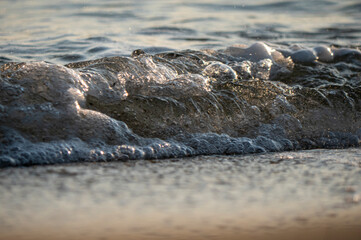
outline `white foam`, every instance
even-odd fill
[[[178,157],[201,154],[237,154],[298,149],[297,141],[290,140],[290,136],[300,135],[307,124],[298,120],[299,116],[313,120],[312,131],[325,124],[338,129],[343,117],[335,124],[339,114],[331,108],[335,105],[343,106],[345,97],[355,98],[347,95],[348,88],[328,95],[327,89],[323,89],[322,97],[328,101],[327,109],[331,123],[319,123],[319,119],[327,119],[319,113],[308,112],[322,105],[315,93],[322,92],[311,87],[319,77],[322,86],[330,80],[330,87],[334,87],[333,83],[343,76],[337,71],[322,78],[327,68],[341,61],[359,61],[361,54],[357,49],[332,49],[322,46],[309,49],[298,46],[276,50],[263,43],[256,43],[248,47],[231,47],[224,51],[192,52],[181,52],[159,60],[162,56],[141,55],[137,56],[108,58],[82,63],[78,70],[42,62],[7,65],[1,70],[0,81],[0,166],[82,161],[97,161],[151,158]],[[358,138],[350,133],[322,137],[310,145],[327,147],[354,146],[358,145]],[[299,72],[310,70],[310,79],[301,79],[299,87],[287,83],[296,64],[311,64]],[[345,115],[358,107],[355,103]],[[319,66],[326,67],[316,76]],[[302,81],[308,81],[303,89]],[[356,64],[351,64],[353,69],[357,68]],[[313,142],[307,139],[303,142]]]

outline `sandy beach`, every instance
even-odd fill
[[[0,239],[125,239],[361,239],[361,185],[359,180],[361,175],[360,163],[361,149],[355,148],[340,150],[319,150],[236,156],[203,156],[183,159],[161,160],[142,160],[122,162],[68,164],[17,168],[0,169]]]

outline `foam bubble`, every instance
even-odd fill
[[[333,60],[333,53],[330,48],[322,46],[320,46],[318,47],[313,48],[313,49],[315,52],[319,61],[324,62],[332,62]]]
[[[212,78],[217,79],[223,81],[231,81],[235,79],[237,79],[237,73],[229,66],[225,64],[217,62],[214,62],[209,65],[203,70],[202,74]]]
[[[303,49],[296,51],[291,54],[291,59],[292,57],[293,62],[303,64],[312,64],[318,59],[314,52],[312,50],[306,49]]]
[[[247,48],[233,47],[229,47],[226,51],[232,55],[232,56],[241,57],[254,62],[257,62],[264,59],[271,59],[272,49],[265,44],[261,42],[258,42],[251,45],[251,46]]]
[[[360,51],[355,49],[350,49],[343,48],[339,49],[333,49],[333,53],[335,61],[352,61],[356,60],[357,61],[361,61],[361,53]]]

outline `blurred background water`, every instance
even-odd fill
[[[264,41],[269,44],[286,45],[299,44],[305,46],[313,46],[323,44],[328,46],[333,45],[345,47],[360,47],[361,31],[360,23],[361,17],[361,3],[357,0],[313,0],[293,1],[280,0],[276,1],[266,0],[228,0],[224,1],[208,0],[176,0],[172,1],[158,0],[153,1],[139,0],[124,0],[120,1],[108,0],[101,1],[91,0],[87,1],[81,0],[51,1],[39,0],[0,0],[0,63],[12,61],[27,61],[38,60],[61,64],[77,61],[95,59],[106,56],[125,55],[138,48],[143,48],[150,52],[158,52],[170,49],[178,50],[191,49],[214,48],[218,49],[234,44],[250,44],[256,41]]]

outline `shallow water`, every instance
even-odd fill
[[[10,166],[70,162],[182,157],[204,154],[241,154],[319,148],[341,148],[358,146],[361,135],[360,108],[361,54],[359,50],[358,3],[354,1],[333,2],[327,1],[285,1],[221,2],[210,1],[134,2],[83,2],[71,1],[48,4],[42,1],[2,1],[1,42],[0,95],[0,167]]]
[[[17,1],[3,0],[0,6],[0,239],[120,239],[236,239],[243,235],[245,239],[346,239],[360,239],[360,209],[361,71],[361,5],[357,0],[335,1],[331,0],[301,1],[172,1]]]
[[[41,0],[35,1],[22,1],[2,0],[0,4],[0,61],[4,62],[15,61],[47,61],[60,64],[76,61],[95,59],[102,57],[129,54],[135,49],[144,48],[151,52],[161,51],[169,48],[176,50],[210,48],[221,48],[235,44],[249,44],[255,41],[266,41],[273,44],[285,45],[300,44],[306,46],[312,46],[321,44],[348,47],[360,47],[361,30],[359,25],[360,17],[360,3],[356,0],[337,1],[333,0],[301,1],[272,1],[268,0],[240,1],[229,0],[220,2],[215,0],[149,1],[140,0],[136,1],[80,1],[75,0],[46,2]]]

